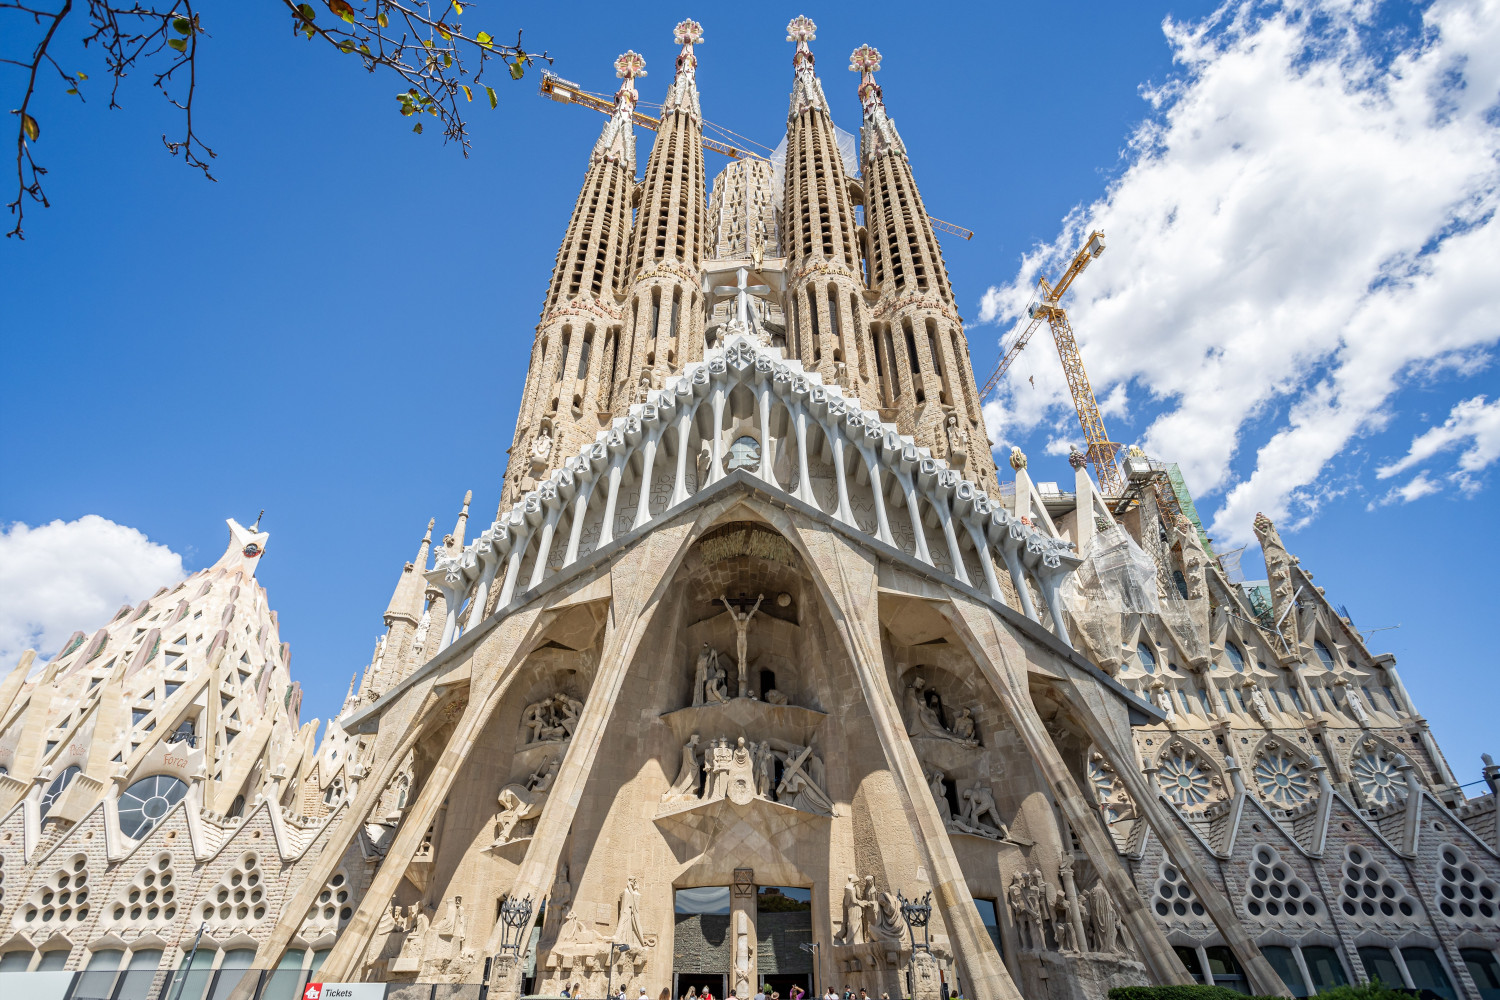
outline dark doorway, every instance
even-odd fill
[[[675,972],[674,977],[673,999],[680,1000],[687,995],[689,989],[694,990],[696,996],[702,996],[706,988],[711,990],[715,1000],[723,1000],[727,995],[727,975],[721,974],[687,973]]]
[[[727,975],[731,962],[729,937],[730,905],[730,890],[728,886],[680,888],[674,891],[675,933],[673,968],[673,999],[682,998],[691,989],[700,997],[707,987],[717,1000],[723,1000],[727,994]]]

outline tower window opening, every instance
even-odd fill
[[[580,348],[580,356],[575,378],[581,381],[587,378],[590,360],[591,349],[595,331],[593,326],[589,325],[585,329],[584,336]]]
[[[808,295],[809,323],[812,336],[813,360],[816,364],[821,358],[821,347],[820,343],[821,337],[818,316],[816,296]]]
[[[889,358],[891,374],[890,378],[892,399],[898,399],[902,391],[902,384],[899,374],[899,366],[897,362],[897,355],[892,333],[888,325],[885,329],[886,352]]]
[[[554,381],[561,382],[564,376],[570,347],[571,327],[565,326],[562,333],[559,352],[554,369]]]
[[[831,326],[833,338],[842,345],[842,331],[837,306],[835,285],[830,284],[827,291],[829,320]]]
[[[914,334],[909,321],[903,321],[903,331],[913,376],[913,383],[916,401],[919,405],[925,401],[925,391],[921,377],[922,372]]]
[[[925,322],[925,327],[929,349],[941,383],[940,396],[940,402],[950,406],[954,403],[951,388],[949,374],[949,365],[945,363],[940,345],[937,338],[935,321],[929,318]]]
[[[660,289],[655,288],[652,290],[651,319],[651,334],[653,340],[660,334],[660,315],[661,311],[660,294]]]
[[[673,293],[670,318],[669,337],[675,342],[678,334],[678,330],[681,301],[681,289],[674,289]]]

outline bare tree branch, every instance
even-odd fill
[[[48,170],[34,159],[32,148],[40,139],[41,125],[31,110],[44,70],[54,71],[66,92],[83,100],[82,85],[88,74],[65,71],[53,55],[59,29],[71,17],[85,16],[81,37],[85,49],[97,48],[111,77],[109,108],[118,108],[122,82],[134,68],[153,62],[152,84],[184,117],[180,138],[161,137],[166,150],[213,181],[209,163],[217,154],[196,134],[193,113],[199,40],[208,37],[191,0],[160,0],[144,7],[138,0],[129,6],[110,0],[82,0],[76,12],[73,0],[0,0],[0,38],[21,38],[29,28],[37,42],[27,58],[0,55],[0,69],[15,68],[26,78],[16,117],[16,198],[7,205],[15,221],[7,236],[24,237],[22,226],[27,202],[50,206],[42,182]],[[457,142],[466,157],[469,144],[462,106],[475,100],[475,91],[495,109],[499,96],[483,79],[490,60],[500,59],[510,79],[519,79],[536,59],[552,62],[547,53],[531,54],[523,48],[519,31],[514,45],[498,44],[486,30],[467,35],[458,18],[476,5],[398,0],[321,0],[326,16],[311,4],[282,0],[291,16],[293,33],[325,42],[339,54],[356,57],[370,74],[382,68],[397,75],[407,88],[396,96],[400,115],[417,118],[412,131],[423,132],[422,115],[437,117],[445,139]]]

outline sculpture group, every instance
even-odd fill
[[[564,741],[570,739],[583,707],[583,702],[559,691],[552,696],[527,706],[522,715],[522,724],[525,730],[524,745],[546,742]]]
[[[694,734],[682,748],[682,759],[677,777],[662,799],[669,804],[726,799],[743,806],[758,798],[783,804],[807,812],[830,816],[834,813],[833,803],[826,790],[824,764],[811,747],[773,738],[757,742],[738,737],[731,743],[728,737],[715,738],[703,746],[701,761],[699,756],[700,734]]]
[[[931,791],[945,825],[949,831],[970,834],[996,840],[1009,838],[1008,828],[1001,818],[991,788],[986,785],[977,783],[959,793],[961,805],[958,815],[954,815],[947,794],[947,775],[939,768],[933,768],[926,776]]]
[[[1039,868],[1012,873],[1006,899],[1022,948],[1035,951],[1051,950],[1076,953],[1090,951],[1106,954],[1121,953],[1119,912],[1102,881],[1089,890],[1079,890],[1073,881],[1070,859],[1065,858],[1059,868],[1060,886],[1054,886]]]
[[[909,735],[926,737],[954,742],[971,747],[980,747],[976,723],[971,710],[966,707],[959,708],[950,722],[945,722],[942,701],[936,691],[929,687],[924,677],[916,676],[906,688],[905,696]]]

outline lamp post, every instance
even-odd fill
[[[529,894],[523,898],[509,897],[502,901],[500,908],[500,954],[496,956],[492,964],[491,977],[495,982],[496,989],[490,994],[508,1000],[520,996],[520,979],[523,938],[530,926],[534,902]]]
[[[617,959],[617,953],[623,953],[629,950],[630,945],[611,942],[609,953],[609,964],[607,972],[607,984],[606,997],[613,996],[612,985],[613,970]]]
[[[899,891],[897,896],[902,914],[906,922],[914,954],[918,949],[914,929],[920,927],[924,933],[920,950],[930,953],[928,927],[931,915],[930,889],[920,900],[908,901]]]
[[[820,998],[822,994],[817,990],[821,973],[820,968],[820,942],[809,942],[799,944],[800,949],[813,955],[814,961],[813,993],[815,997]]]

